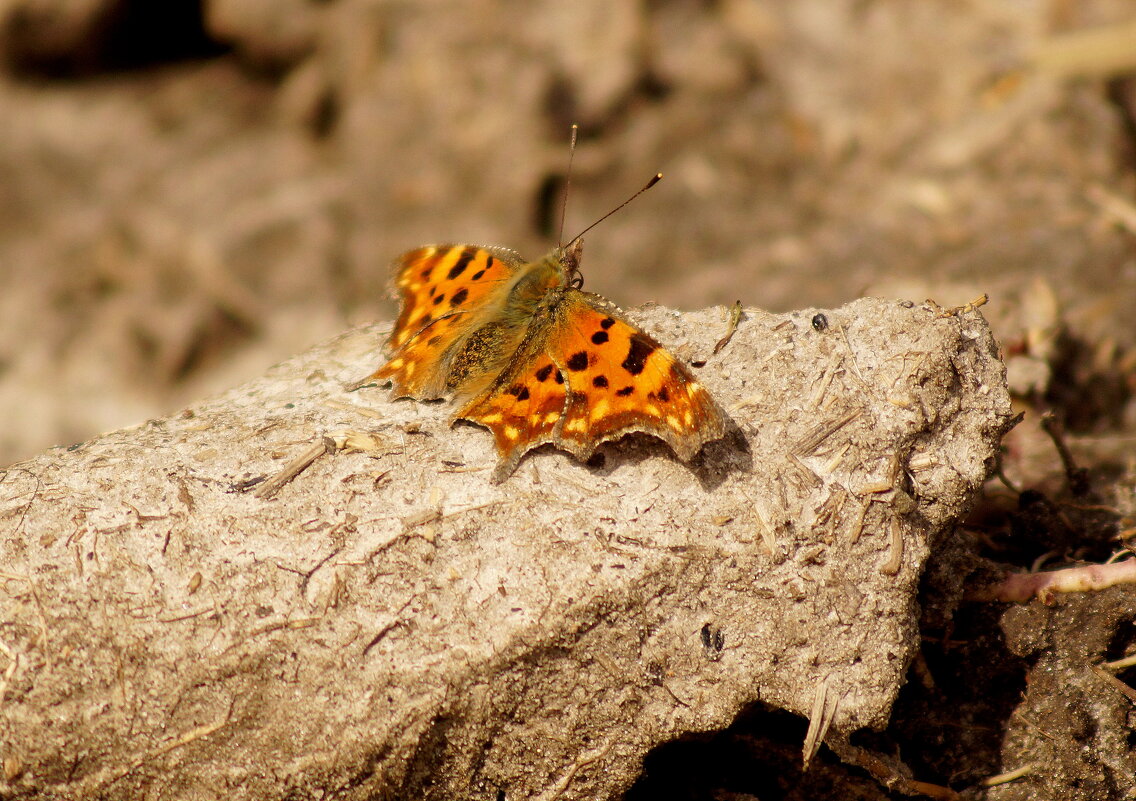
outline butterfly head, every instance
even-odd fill
[[[579,267],[583,245],[583,238],[578,236],[565,246],[556,248],[556,257],[559,263],[565,286],[579,289],[583,284],[583,277]]]

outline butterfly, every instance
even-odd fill
[[[510,249],[456,244],[424,246],[401,255],[393,262],[393,293],[401,302],[401,310],[386,347],[390,357],[368,380],[390,380],[394,396],[419,400],[450,399],[459,405],[452,416],[490,428],[500,458],[492,479],[497,484],[510,476],[526,452],[548,442],[586,462],[600,443],[639,431],[664,440],[683,461],[689,461],[708,442],[725,436],[727,416],[686,366],[603,297],[583,291],[579,268],[583,239],[579,237],[532,263]]]

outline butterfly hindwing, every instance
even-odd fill
[[[525,452],[544,443],[557,441],[567,393],[563,374],[541,348],[534,348],[529,357],[515,362],[488,391],[474,398],[455,414],[455,418],[464,419],[486,426],[492,431],[499,458],[495,479],[499,481],[510,474]]]

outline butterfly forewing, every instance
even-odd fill
[[[470,333],[469,317],[478,313],[501,291],[504,284],[525,262],[515,253],[502,248],[489,248],[465,245],[439,245],[420,248],[404,254],[393,264],[394,288],[401,300],[401,312],[387,343],[392,358],[371,377],[392,380],[396,394],[424,400],[444,395],[446,377],[456,342]]]
[[[404,254],[394,263],[394,286],[402,301],[401,312],[389,341],[392,350],[402,347],[431,321],[455,312],[468,312],[481,306],[504,281],[523,265],[523,260],[511,251],[466,245],[442,245],[419,248]]]

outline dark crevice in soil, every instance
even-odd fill
[[[0,22],[0,41],[8,70],[15,76],[27,79],[68,80],[96,77],[104,74],[140,70],[163,64],[216,57],[228,51],[228,47],[210,36],[205,27],[201,0],[167,0],[158,4],[147,0],[120,0],[107,4],[86,18],[60,21],[47,11],[41,17],[22,9],[17,9]]]
[[[559,230],[560,211],[564,195],[565,175],[557,173],[549,173],[539,184],[533,204],[534,211],[532,225],[534,231],[544,239],[551,239],[556,237],[560,234]]]
[[[1109,80],[1105,85],[1105,95],[1109,101],[1117,110],[1122,135],[1117,161],[1132,170],[1136,170],[1136,77],[1127,75]]]
[[[1002,743],[1007,725],[1025,691],[1029,662],[1009,651],[1000,625],[1001,609],[990,605],[963,605],[954,616],[950,632],[925,632],[923,649],[897,699],[890,725],[886,733],[917,780],[962,790],[1001,770]]]
[[[757,703],[744,710],[727,729],[716,732],[691,734],[655,748],[645,758],[641,777],[624,796],[624,801],[710,801],[714,799],[742,799],[759,798],[763,801],[790,801],[830,797],[878,799],[887,797],[864,771],[844,765],[826,748],[822,748],[806,771],[802,771],[802,747],[809,724],[800,717]]]
[[[1131,392],[1125,372],[1109,365],[1101,366],[1096,352],[1101,344],[1086,341],[1064,332],[1058,340],[1056,353],[1052,360],[1053,379],[1044,401],[1059,415],[1063,424],[1071,432],[1082,433],[1118,430],[1124,427],[1123,413],[1131,397]]]

